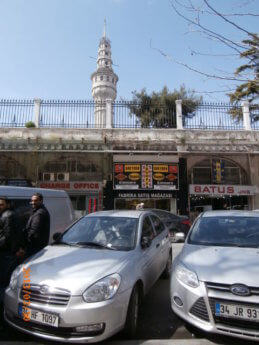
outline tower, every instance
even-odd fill
[[[106,22],[105,20],[103,35],[99,43],[97,63],[97,68],[95,72],[91,75],[92,85],[92,95],[95,102],[95,127],[105,127],[106,123],[106,109],[105,104],[106,100],[115,101],[117,93],[116,85],[118,80],[118,76],[114,73],[112,67],[111,51],[111,47],[110,40],[106,36]]]

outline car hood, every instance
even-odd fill
[[[253,248],[230,247],[208,246],[202,246],[185,244],[183,249],[180,255],[179,260],[188,268],[197,273],[199,281],[212,282],[226,284],[233,284],[238,283],[250,286],[259,286],[258,278],[259,274],[259,249]]]
[[[28,268],[30,283],[33,284],[47,285],[53,287],[68,289],[72,295],[81,295],[85,290],[88,287],[100,279],[113,273],[118,273],[122,270],[132,252],[119,251],[103,249],[87,248],[70,247],[59,245],[58,246],[54,245],[45,248],[24,263],[24,268]],[[21,286],[23,282],[23,277],[21,273],[18,286]]]

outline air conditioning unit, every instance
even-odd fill
[[[55,173],[49,172],[43,172],[43,181],[55,181]]]
[[[59,172],[56,174],[57,180],[58,181],[69,181],[69,173],[67,172]]]

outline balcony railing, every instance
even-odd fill
[[[246,101],[241,105],[233,107],[231,104],[217,103],[203,103],[196,106],[195,109],[188,109],[184,103],[180,100],[176,101],[176,106],[169,107],[162,103],[152,104],[135,103],[126,101],[116,102],[109,100],[105,102],[98,102],[82,100],[0,100],[0,127],[11,128],[25,127],[28,122],[33,122],[35,127],[48,128],[139,128],[160,129],[158,128],[209,130],[259,130],[259,105],[249,105]]]

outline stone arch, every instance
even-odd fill
[[[216,181],[213,182],[213,162],[219,161],[223,163],[225,179],[226,181],[222,180],[221,184],[248,184],[249,178],[249,172],[242,167],[247,165],[242,162],[238,162],[233,159],[227,157],[221,156],[216,156],[208,157],[198,157],[191,162],[188,167],[188,180],[190,184],[212,184]],[[210,168],[211,176],[206,178],[206,169],[208,173]],[[196,177],[195,179],[195,174],[198,176],[198,181]],[[204,182],[202,175],[204,172]],[[197,169],[195,173],[194,169]]]
[[[27,175],[26,167],[14,159],[9,156],[5,155],[0,155],[0,177],[1,179],[5,178],[6,179],[19,178],[23,178],[23,179],[27,177],[26,175]]]

